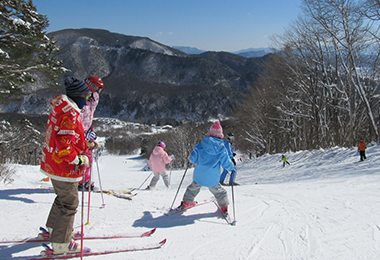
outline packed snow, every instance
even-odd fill
[[[229,211],[232,218],[236,218],[236,226],[228,225],[212,202],[172,216],[165,215],[174,201],[174,207],[179,205],[185,190],[192,180],[193,167],[187,171],[175,201],[175,196],[186,169],[171,170],[171,189],[165,189],[162,179],[158,182],[157,190],[144,190],[151,178],[144,183],[151,172],[142,170],[148,161],[137,155],[113,156],[104,151],[99,160],[100,182],[97,169],[93,167],[93,178],[97,187],[101,183],[103,189],[121,190],[142,187],[132,201],[103,194],[105,207],[101,208],[103,201],[100,193],[90,193],[90,213],[88,217],[88,192],[85,193],[84,214],[84,223],[89,222],[84,228],[85,236],[116,235],[144,232],[157,227],[156,232],[150,237],[107,240],[85,240],[84,244],[93,251],[119,249],[155,243],[167,238],[167,243],[160,249],[149,251],[122,253],[90,257],[96,259],[265,259],[380,259],[380,177],[379,172],[380,146],[370,145],[367,150],[367,160],[359,163],[359,155],[355,147],[290,153],[285,154],[291,164],[282,168],[281,154],[267,155],[249,160],[237,158],[238,175],[236,181],[242,185],[234,187],[234,208],[232,201],[231,187],[227,187],[230,199]],[[44,225],[55,195],[50,188],[51,184],[41,181],[44,177],[37,166],[15,165],[14,183],[0,186],[1,220],[0,241],[30,238],[37,236],[39,227]],[[27,259],[27,256],[38,255],[42,249],[41,243],[17,243],[13,244],[0,244],[0,259]],[[208,199],[213,195],[203,187],[196,200]],[[75,221],[75,229],[81,230],[81,202]]]

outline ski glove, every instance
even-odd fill
[[[95,132],[91,130],[89,130],[86,134],[86,139],[89,140],[96,140],[97,138],[97,136]]]
[[[171,160],[175,160],[175,156],[173,154],[169,156],[173,159]]]
[[[92,140],[91,140],[87,142],[89,148],[91,149],[95,149],[95,150],[99,148],[99,146],[97,142]]]
[[[236,162],[234,158],[230,159],[232,160],[234,166],[236,166]]]
[[[70,163],[73,164],[74,164],[78,166],[85,165],[87,167],[89,167],[89,160],[87,156],[85,155],[79,155],[81,156],[76,156],[76,157],[73,162]]]

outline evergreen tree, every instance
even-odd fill
[[[45,30],[49,24],[46,16],[37,13],[37,9],[33,4],[31,0],[27,1],[21,0],[1,0],[0,3],[0,94],[0,99],[4,100],[8,96],[20,95],[22,91],[20,87],[24,84],[30,82],[34,82],[39,77],[46,77],[51,83],[51,85],[57,84],[56,82],[62,75],[64,69],[60,60],[51,58],[53,53],[59,50],[56,46],[55,42],[47,37]]]

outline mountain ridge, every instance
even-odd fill
[[[237,109],[251,85],[265,68],[265,63],[270,60],[270,55],[258,58],[246,58],[235,54],[224,52],[208,52],[197,55],[189,55],[181,51],[154,41],[145,37],[123,35],[99,29],[67,29],[49,33],[48,36],[55,39],[60,50],[55,57],[65,61],[65,67],[71,70],[74,76],[83,79],[91,75],[97,75],[106,84],[94,116],[111,117],[133,120],[140,120],[146,123],[171,123],[186,120],[204,121],[210,118],[224,118]],[[35,83],[26,85],[25,90],[31,94],[18,104],[6,107],[1,107],[0,112],[36,113],[34,114],[48,113],[50,100],[54,95],[63,91],[63,87],[58,91],[53,91],[44,86],[44,78]]]
[[[230,52],[228,53],[231,53],[239,55],[247,58],[258,57],[262,57],[266,55],[267,54],[275,52],[270,48],[249,48],[247,49],[243,49],[238,51]],[[173,46],[171,47],[181,51],[188,54],[201,54],[207,52],[216,52],[214,51],[208,51],[196,48],[197,47],[181,46]],[[221,52],[226,52],[224,51],[218,51]]]

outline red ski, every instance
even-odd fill
[[[109,239],[126,238],[132,238],[147,237],[151,236],[156,230],[156,228],[155,228],[151,230],[141,234],[129,235],[125,235],[107,236],[102,236],[86,237],[82,238],[85,240],[102,239]],[[80,239],[79,237],[78,240]]]
[[[101,236],[85,237],[82,239],[87,240],[104,239],[108,239],[127,238],[131,238],[148,237],[155,233],[156,229],[156,228],[153,229],[143,233],[133,234],[124,235],[108,236]],[[0,241],[0,244],[13,243],[17,243],[36,242],[49,242],[49,237],[45,237],[47,238],[33,238],[21,240],[5,241]],[[78,240],[81,238],[79,237],[78,238],[74,238]]]
[[[211,198],[209,199],[204,199],[206,200],[195,202],[197,203],[193,206],[185,209],[183,209],[179,207],[172,209],[169,210],[165,215],[169,216],[186,211],[186,210],[199,206],[209,203],[214,202],[215,198]]]
[[[83,253],[83,256],[90,256],[103,255],[119,253],[128,252],[142,251],[158,249],[162,247],[166,242],[166,239],[163,240],[159,242],[160,243],[140,247],[128,248],[126,249],[114,250],[95,252],[89,252]],[[81,257],[81,253],[69,254],[59,255],[55,255],[51,254],[52,250],[51,251],[47,250],[45,250],[41,252],[42,256],[33,256],[27,259],[31,260],[52,259],[67,259]]]

